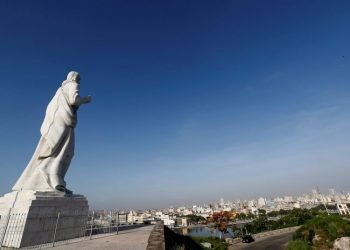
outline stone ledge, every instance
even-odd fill
[[[148,240],[148,244],[146,250],[163,250],[165,249],[164,230],[164,226],[162,221],[159,221],[152,230]]]

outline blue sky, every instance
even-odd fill
[[[9,192],[28,162],[40,137],[39,131],[47,105],[69,70],[75,69],[82,74],[81,93],[93,95],[93,102],[79,110],[79,121],[76,131],[76,154],[66,177],[69,189],[88,197],[91,208],[148,208],[216,201],[220,198],[237,199],[305,193],[318,185],[323,192],[332,187],[342,191],[349,191],[350,135],[350,69],[350,3],[346,1],[87,1],[23,1],[0,1],[0,110],[1,114],[0,145],[0,195]]]

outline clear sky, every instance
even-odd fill
[[[93,102],[79,110],[79,121],[76,131],[76,154],[66,177],[68,188],[87,197],[92,208],[151,208],[217,201],[222,197],[229,199],[268,197],[305,193],[318,185],[322,191],[332,188],[342,191],[350,191],[350,112],[350,1],[344,1],[132,1],[48,1],[44,0],[24,1],[2,0],[0,4],[0,170],[0,195],[9,192],[27,164],[40,138],[39,131],[47,105],[70,69],[82,73],[81,93],[93,95]]]

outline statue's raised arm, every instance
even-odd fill
[[[73,71],[68,74],[67,78],[61,85],[48,105],[43,123],[40,130],[41,134],[40,140],[33,156],[23,173],[13,188],[13,190],[58,191],[70,193],[66,186],[64,178],[74,154],[74,129],[77,123],[77,111],[80,105],[91,102],[91,96],[81,97],[79,93],[80,85],[80,76],[78,72]]]

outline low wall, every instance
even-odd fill
[[[153,230],[152,230],[148,240],[148,244],[146,250],[165,250],[164,230],[164,226],[162,221],[160,221],[154,226]]]
[[[148,244],[146,250],[162,250],[185,249],[192,249],[190,250],[203,249],[189,237],[177,234],[167,227],[163,225],[163,221],[159,221],[154,227],[150,235],[148,240]],[[280,229],[255,234],[252,236],[256,239],[272,236],[284,233],[296,231],[300,226],[295,226],[297,227],[292,227]],[[230,244],[236,244],[241,242],[241,238],[237,238],[233,239],[227,237],[226,242]]]
[[[271,236],[284,233],[289,232],[295,231],[301,226],[297,226],[295,227],[291,227],[280,229],[264,232],[256,234],[255,234],[252,236],[256,239],[268,236]]]
[[[296,227],[291,227],[280,229],[269,231],[259,233],[252,235],[254,239],[258,239],[260,238],[272,236],[284,233],[296,231],[301,226],[294,226]],[[227,239],[226,241],[231,244],[233,244],[240,243],[242,239],[240,238],[237,238],[233,239]]]

